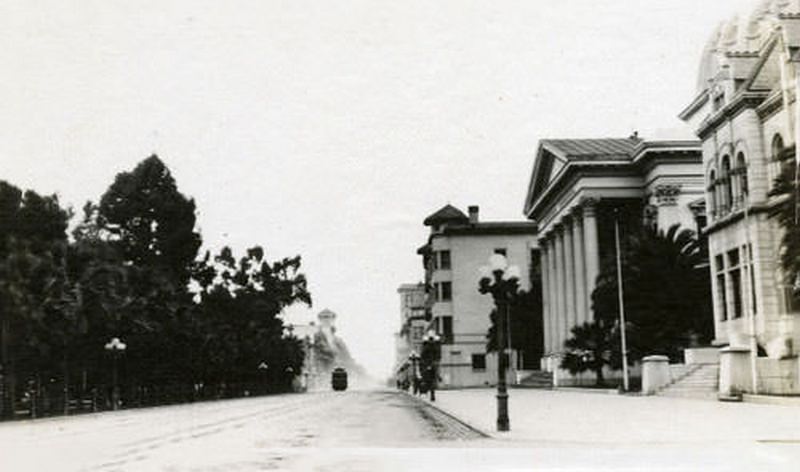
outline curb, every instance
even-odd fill
[[[555,387],[549,390],[557,392],[560,391],[564,392],[581,393],[591,394],[614,395],[629,395],[631,392],[623,393],[615,388],[593,388],[571,387]]]
[[[791,406],[800,406],[800,397],[794,396],[793,397],[785,396],[758,395],[748,394],[743,394],[740,401],[747,403],[772,405]]]
[[[454,414],[446,410],[432,402],[423,398],[417,397],[407,392],[403,392],[414,401],[415,401],[425,405],[433,409],[482,437],[487,438],[496,439],[496,437],[469,423],[468,423]]]

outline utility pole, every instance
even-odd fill
[[[629,390],[629,378],[627,357],[626,334],[626,328],[624,304],[621,256],[619,222],[619,210],[615,208],[615,234],[616,256],[618,290],[619,308],[619,316],[621,343],[623,376],[623,387],[626,392]]]

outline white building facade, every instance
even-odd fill
[[[647,220],[664,229],[676,223],[687,229],[696,230],[704,223],[703,184],[700,145],[698,141],[646,141],[632,137],[617,139],[577,139],[543,140],[539,144],[524,209],[525,216],[538,224],[543,286],[544,352],[541,369],[555,373],[559,384],[569,384],[575,381],[567,372],[558,370],[565,340],[569,338],[573,327],[593,320],[591,296],[603,261],[614,256],[614,221],[619,216],[623,230],[634,230]]]
[[[800,344],[800,323],[797,304],[792,294],[792,281],[787,280],[780,267],[782,228],[770,212],[781,199],[769,194],[783,165],[794,166],[800,117],[797,99],[800,95],[800,1],[768,1],[762,3],[749,17],[727,23],[714,33],[704,52],[698,79],[698,94],[680,116],[693,126],[702,143],[706,198],[709,219],[707,229],[712,275],[716,343],[723,347],[723,359],[727,356],[734,360],[722,363],[720,382],[721,393],[753,392],[781,394],[800,393],[800,364],[796,355]]]
[[[490,325],[489,315],[495,305],[491,296],[479,293],[480,267],[487,265],[489,257],[496,253],[503,253],[511,264],[517,265],[523,275],[520,285],[521,291],[530,289],[529,275],[532,264],[538,264],[538,247],[535,224],[528,222],[479,222],[478,207],[469,207],[469,216],[454,207],[447,205],[426,219],[424,224],[431,228],[428,243],[417,251],[423,258],[427,291],[427,308],[431,327],[442,337],[441,358],[439,366],[440,386],[444,388],[491,385],[497,381],[497,356],[486,352],[487,336]],[[511,377],[518,373],[520,365],[518,356],[511,353]]]

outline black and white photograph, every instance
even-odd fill
[[[0,0],[0,472],[241,472],[800,471],[800,0]]]

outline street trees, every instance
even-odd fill
[[[191,399],[203,385],[221,392],[221,385],[239,385],[232,394],[244,393],[243,383],[255,381],[260,364],[281,368],[281,376],[274,376],[272,390],[289,388],[294,372],[300,372],[304,355],[301,342],[285,334],[280,312],[296,303],[312,303],[304,275],[300,272],[301,256],[267,262],[260,246],[251,247],[241,259],[235,260],[231,249],[225,247],[212,259],[208,251],[203,260],[197,257],[202,238],[195,229],[195,202],[180,193],[171,172],[157,156],[150,156],[129,172],[120,173],[97,204],[88,201],[69,241],[66,232],[71,212],[61,208],[55,196],[45,197],[0,181],[0,390],[2,415],[13,415],[15,399],[20,397],[17,378],[33,379],[39,391],[63,384],[63,409],[68,412],[70,389],[83,393],[108,391],[110,365],[118,360],[103,348],[111,338],[122,338],[129,347],[120,365],[127,385],[127,399],[142,403]],[[70,385],[76,377],[80,379],[80,388]]]
[[[42,196],[30,190],[25,192],[6,182],[0,180],[0,361],[2,365],[3,393],[2,415],[7,416],[13,414],[13,400],[17,392],[17,381],[21,368],[34,368],[39,358],[37,352],[46,348],[36,328],[45,315],[46,306],[55,282],[56,267],[66,242],[66,230],[69,213],[60,206],[56,196]]]
[[[261,247],[256,246],[247,250],[246,255],[237,260],[230,248],[224,247],[213,259],[207,254],[195,270],[203,276],[198,293],[199,299],[195,315],[204,334],[200,347],[199,357],[206,360],[203,370],[206,381],[232,383],[258,383],[258,366],[263,362],[272,369],[268,381],[270,388],[289,389],[284,371],[301,372],[303,353],[301,341],[284,333],[284,326],[279,316],[284,309],[296,303],[312,304],[305,276],[299,272],[301,257],[287,258],[268,263]]]

